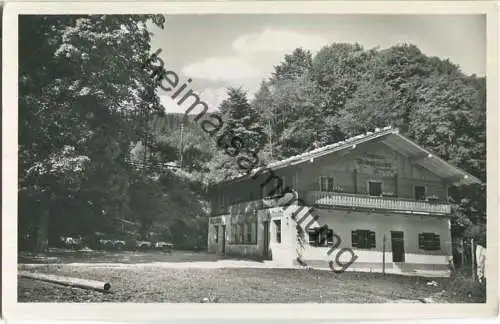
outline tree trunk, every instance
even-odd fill
[[[38,252],[46,252],[48,247],[48,228],[50,217],[50,212],[48,208],[43,208],[39,220],[38,220],[36,236],[36,242],[35,251]]]
[[[66,286],[95,290],[103,292],[108,292],[111,287],[109,282],[90,280],[78,278],[58,276],[59,275],[51,275],[39,273],[33,273],[25,271],[22,271],[18,273],[20,277],[28,278],[42,281],[60,284]]]

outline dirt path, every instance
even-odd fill
[[[211,269],[234,268],[249,268],[272,269],[298,269],[301,267],[291,267],[281,266],[271,262],[244,261],[242,260],[220,260],[218,261],[204,261],[182,262],[160,262],[138,263],[120,263],[116,262],[110,263],[65,263],[64,266],[75,267],[83,267],[95,269],[105,268],[108,269],[128,269],[161,268],[184,269]],[[31,264],[21,264],[20,268],[32,269],[47,266],[63,266],[59,263],[45,263],[43,264],[33,263]]]

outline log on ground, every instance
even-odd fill
[[[106,282],[90,280],[78,278],[68,277],[38,273],[29,272],[21,271],[17,274],[21,277],[53,283],[60,284],[66,286],[81,288],[86,289],[94,290],[102,292],[109,292],[110,288],[111,288],[110,284]]]

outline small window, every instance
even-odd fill
[[[215,239],[214,239],[216,244],[218,243],[219,239],[219,226],[214,226],[215,235]]]
[[[281,220],[274,220],[275,228],[276,241],[277,243],[281,243]]]
[[[355,230],[353,231],[352,232],[352,247],[358,248],[361,249],[366,249],[375,248],[376,246],[376,237],[375,232],[368,230]]]
[[[233,224],[231,227],[231,234],[232,238],[231,240],[233,244],[236,244],[237,242],[237,228],[236,224]]]
[[[320,179],[320,191],[327,192],[333,192],[334,190],[334,178],[332,177],[321,176]]]
[[[425,186],[420,186],[416,185],[415,188],[415,199],[418,200],[425,200],[426,198],[426,190]]]
[[[252,222],[245,224],[245,244],[257,244],[257,228],[258,224],[256,220],[255,222]]]
[[[250,223],[246,224],[245,225],[245,230],[246,228],[245,234],[246,232],[246,238],[245,243],[249,244],[253,244],[252,231],[252,224]]]
[[[314,228],[308,229],[309,241],[309,245],[317,247],[320,247],[333,246],[333,230],[326,227],[322,227],[318,228]]]
[[[440,244],[440,236],[436,234],[432,233],[420,233],[419,236],[419,249],[428,250],[439,250],[441,249]]]
[[[239,224],[237,225],[238,231],[237,229],[238,235],[238,242],[239,244],[243,244],[244,242],[243,224]]]
[[[370,196],[381,196],[382,194],[382,182],[376,181],[369,181],[368,186],[369,184],[369,192]]]

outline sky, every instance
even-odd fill
[[[459,66],[465,74],[486,75],[486,24],[485,17],[480,15],[352,15],[316,14],[312,15],[250,14],[232,14],[202,15],[190,14],[165,16],[167,21],[163,30],[154,26],[150,28],[153,34],[151,44],[153,52],[161,47],[160,57],[164,60],[166,68],[177,73],[180,77],[179,86],[189,78],[193,79],[186,89],[191,89],[209,106],[209,110],[214,111],[225,97],[227,87],[241,87],[248,91],[249,99],[253,97],[262,80],[270,76],[274,66],[279,64],[285,55],[300,46],[314,53],[324,46],[337,42],[359,43],[366,49],[375,47],[384,48],[403,43],[415,44],[427,55],[448,59]],[[187,106],[179,105],[171,99],[172,93],[160,91],[160,98],[168,112],[185,112]]]

